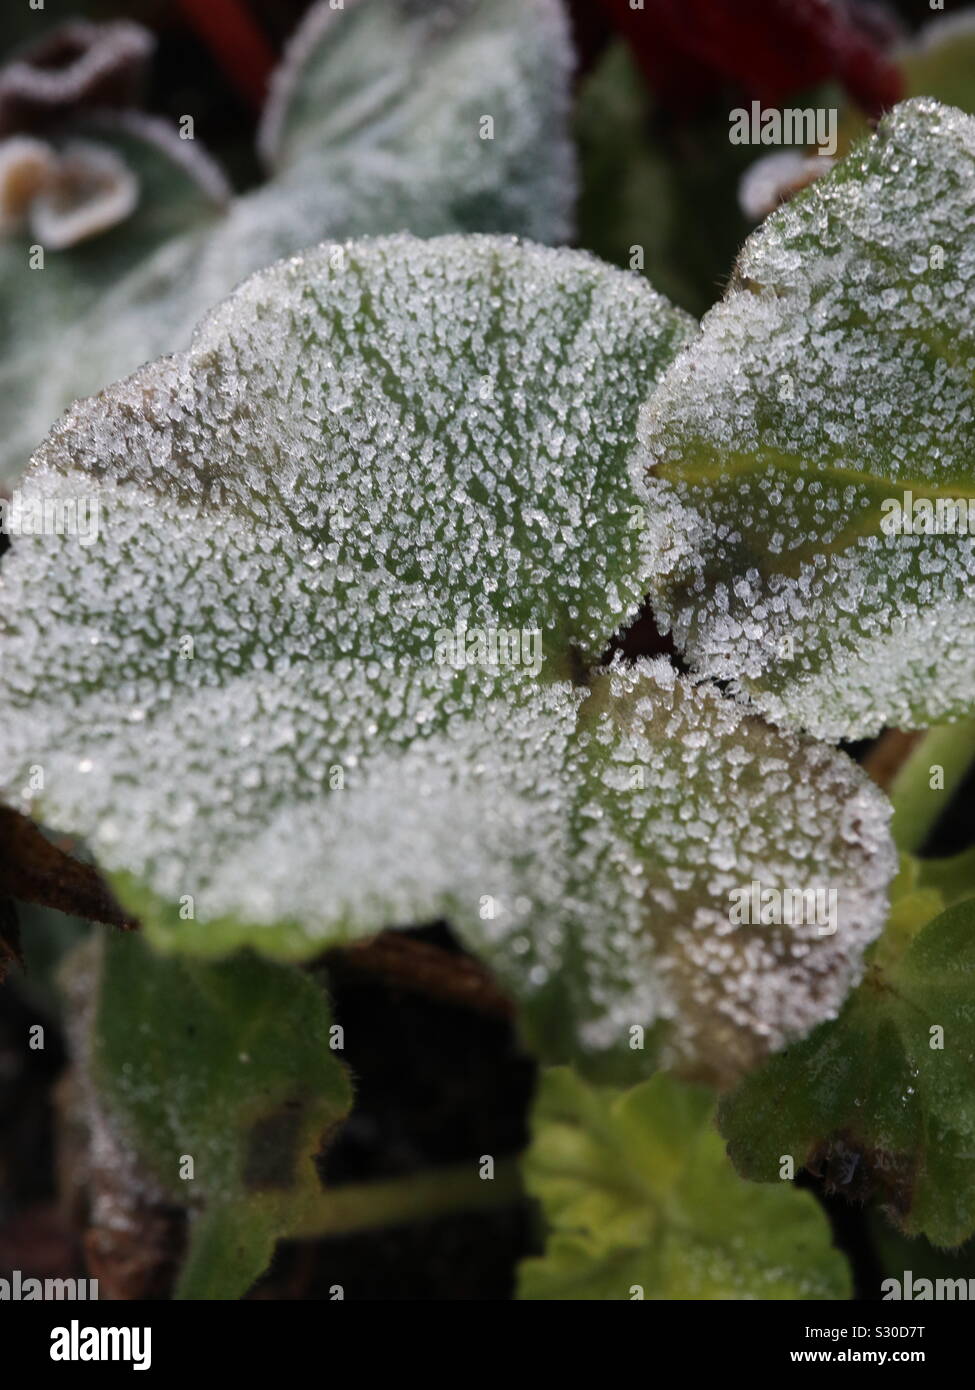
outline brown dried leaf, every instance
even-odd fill
[[[122,909],[94,867],[84,863],[71,854],[72,842],[64,839],[56,843],[47,839],[34,823],[10,808],[0,806],[0,897],[35,903],[83,918],[127,929],[136,928],[138,922]],[[11,939],[0,921],[0,942]],[[4,960],[3,948],[0,944],[0,966]]]

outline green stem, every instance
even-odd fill
[[[523,1195],[518,1159],[508,1158],[497,1161],[493,1178],[480,1177],[480,1164],[474,1161],[451,1167],[426,1170],[397,1179],[347,1184],[325,1189],[311,1184],[302,1195],[253,1194],[240,1201],[210,1204],[195,1217],[187,1258],[174,1295],[179,1300],[231,1300],[241,1298],[270,1263],[278,1239],[317,1239],[428,1220],[457,1212],[484,1210],[517,1202]]]
[[[975,758],[975,719],[929,729],[921,738],[899,770],[890,789],[894,812],[892,831],[895,842],[902,851],[914,854],[919,853],[953,794],[963,780]],[[931,768],[937,766],[943,769],[943,784],[932,788]]]
[[[517,1201],[522,1194],[520,1170],[517,1160],[508,1158],[496,1162],[494,1178],[481,1178],[477,1162],[446,1168],[426,1170],[398,1179],[341,1185],[315,1192],[295,1214],[288,1234],[293,1238],[319,1238],[424,1220],[460,1211],[485,1210]]]

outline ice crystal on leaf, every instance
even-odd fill
[[[582,255],[480,236],[421,241],[406,236],[319,247],[254,277],[205,320],[187,353],[160,361],[70,411],[38,452],[22,488],[23,504],[97,502],[98,536],[18,536],[2,567],[2,786],[50,824],[83,836],[156,943],[208,956],[248,943],[276,957],[309,957],[331,942],[394,924],[446,916],[526,1004],[527,1028],[547,1055],[608,1053],[645,1075],[652,1052],[632,1048],[631,1025],[669,1032],[672,1054],[721,1074],[835,1011],[881,921],[891,861],[884,801],[844,754],[782,735],[661,663],[580,680],[640,606],[649,560],[629,468],[640,401],[694,329],[639,279]],[[728,924],[728,893],[745,876],[782,889],[827,880],[840,902],[836,935]]]
[[[38,455],[22,490],[25,508],[43,497],[98,499],[99,538],[18,537],[4,567],[5,700],[18,708],[4,782],[15,792],[43,747],[45,813],[89,835],[105,865],[130,870],[169,902],[193,895],[196,915],[173,929],[200,949],[218,950],[247,937],[243,924],[257,925],[261,943],[303,950],[347,923],[349,931],[487,904],[484,930],[499,933],[523,886],[494,871],[494,828],[513,862],[531,860],[520,789],[546,790],[582,695],[567,679],[579,660],[592,662],[642,600],[643,556],[626,469],[640,399],[693,326],[641,283],[582,254],[551,252],[495,238],[398,239],[322,247],[255,277],[206,320],[187,355],[164,360],[71,411]],[[518,634],[515,662],[480,665],[471,643],[496,631]],[[225,932],[200,921],[235,917]]]
[[[699,1067],[704,1077],[723,1081],[836,1012],[860,974],[862,952],[883,928],[887,886],[896,865],[887,834],[888,806],[850,758],[827,746],[777,731],[708,685],[694,685],[661,659],[600,673],[580,714],[574,769],[578,791],[573,807],[572,900],[583,924],[605,919],[612,948],[595,962],[612,972],[605,980],[592,971],[588,986],[594,1000],[585,1040],[597,1050],[655,1013],[673,1019],[666,1052]],[[788,914],[769,909],[768,920],[736,920],[735,903],[791,890],[822,895],[816,901],[836,906],[832,922],[810,908],[803,921],[771,920]]]
[[[868,142],[767,221],[744,246],[729,295],[705,318],[699,339],[675,362],[648,406],[634,468],[644,479],[656,573],[652,586],[655,611],[696,671],[731,679],[772,719],[832,739],[870,735],[885,725],[920,727],[967,712],[975,677],[975,537],[960,524],[928,533],[917,518],[942,504],[975,501],[975,241],[975,121],[957,111],[920,98],[897,107]],[[899,514],[912,525],[896,529]]]

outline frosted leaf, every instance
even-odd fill
[[[668,1034],[669,1053],[705,1074],[724,1073],[831,1013],[856,975],[862,945],[880,928],[891,861],[884,801],[844,755],[776,732],[712,689],[697,689],[661,662],[581,682],[612,636],[638,609],[649,577],[628,474],[640,401],[694,327],[637,279],[582,255],[488,237],[402,238],[323,246],[252,278],[205,320],[187,353],[161,361],[70,411],[38,452],[20,491],[21,515],[41,517],[56,499],[78,535],[17,535],[0,573],[2,647],[0,786],[52,826],[82,836],[155,942],[195,954],[219,954],[243,943],[291,959],[387,925],[445,917],[525,1005],[526,1029],[546,1055],[582,1054],[646,1074],[654,1055],[629,1049],[633,1023]],[[836,887],[841,926],[829,939],[757,928],[729,936],[728,886],[759,874],[767,887]]]
[[[47,128],[81,108],[106,108],[131,104],[137,96],[156,42],[152,33],[141,25],[125,20],[96,24],[81,20],[65,22],[25,48],[0,70],[0,135],[26,130]]]
[[[178,128],[161,118],[136,111],[90,113],[72,127],[92,140],[110,147],[132,169],[140,184],[140,217],[145,225],[136,227],[142,240],[141,255],[198,222],[210,222],[215,211],[225,211],[233,192],[222,169],[197,139],[182,139]],[[130,227],[126,245],[132,240]]]
[[[739,182],[738,198],[742,213],[754,223],[761,220],[800,190],[829,171],[834,161],[828,156],[810,156],[796,150],[783,150],[757,158],[747,169]]]
[[[0,326],[0,380],[16,384],[16,394],[5,409],[4,419],[12,426],[35,388],[34,379],[45,380],[52,349],[48,336],[82,312],[144,258],[178,233],[211,222],[229,200],[229,189],[220,169],[196,142],[184,141],[166,121],[134,112],[102,112],[75,123],[71,130],[82,139],[47,141],[18,135],[0,143],[0,229],[6,234],[0,243],[4,293]],[[63,181],[65,157],[75,143],[100,151],[96,159],[114,158],[138,188],[137,204],[120,228],[104,230],[83,248],[46,256],[43,269],[29,270],[28,253],[38,231],[28,227],[38,196]]]
[[[85,319],[94,304],[162,245],[181,233],[213,225],[230,196],[223,174],[196,142],[185,141],[164,121],[131,111],[88,116],[72,127],[90,147],[115,160],[126,172],[118,182],[137,182],[137,204],[123,222],[60,252],[48,247],[42,268],[30,269],[30,250],[38,231],[27,226],[43,188],[58,177],[69,141],[46,142],[14,136],[0,148],[16,157],[34,151],[37,177],[24,183],[25,167],[7,167],[18,187],[6,189],[6,209],[11,215],[6,236],[0,240],[0,275],[5,289],[0,307],[0,409],[5,427],[0,444],[0,484],[12,482],[54,419],[71,400],[73,392],[67,381],[92,367],[94,337],[82,344],[66,326]]]
[[[538,846],[525,843],[528,820],[564,767],[564,747],[581,693],[567,678],[637,611],[644,590],[643,557],[626,470],[641,395],[691,331],[691,323],[641,283],[586,256],[487,238],[401,239],[322,247],[255,277],[206,320],[187,355],[162,361],[70,412],[38,454],[20,493],[25,516],[57,498],[78,521],[78,536],[17,536],[3,566],[5,787],[19,793],[32,763],[45,766],[44,815],[85,835],[107,869],[128,871],[167,903],[175,935],[207,951],[247,938],[298,953],[327,936],[455,911],[486,921],[485,934],[509,932],[546,849],[545,816],[539,816]],[[97,541],[79,533],[97,503]],[[181,922],[175,906],[188,894],[196,916]]]
[[[673,365],[647,409],[634,468],[644,480],[655,575],[651,591],[655,612],[696,671],[731,680],[774,720],[832,739],[873,734],[886,724],[913,728],[964,714],[975,695],[975,540],[966,532],[888,534],[898,506],[913,518],[917,499],[960,501],[963,516],[975,498],[975,317],[975,121],[933,101],[917,100],[898,106],[871,140],[766,222],[745,244],[730,293],[705,319],[699,339]]]
[[[89,141],[69,141],[61,152],[51,179],[39,189],[29,205],[30,234],[49,250],[60,251],[112,229],[129,218],[139,202],[139,182],[127,164],[111,150]]]
[[[572,58],[564,17],[555,0],[437,0],[421,7],[407,0],[351,0],[339,11],[324,1],[307,18],[276,85],[263,145],[275,151],[275,173],[268,183],[237,199],[215,224],[172,238],[133,265],[104,258],[113,286],[83,303],[37,284],[52,273],[63,281],[70,271],[51,254],[42,273],[29,268],[25,243],[2,249],[19,298],[39,309],[16,353],[0,369],[0,399],[8,426],[0,446],[0,484],[17,478],[37,443],[72,400],[96,391],[162,353],[184,349],[203,313],[257,270],[323,239],[410,231],[423,237],[465,230],[517,234],[552,243],[568,240],[574,191],[573,157],[567,134],[568,83]]]
[[[54,150],[45,142],[29,136],[15,136],[0,142],[0,234],[5,235],[21,228],[26,221],[28,208],[36,194],[50,179],[54,163]]]
[[[273,81],[258,137],[259,150],[271,170],[288,175],[295,189],[327,159],[340,162],[347,179],[359,180],[354,166],[365,160],[368,178],[397,179],[398,199],[419,207],[418,192],[407,193],[409,183],[418,183],[440,203],[448,191],[452,230],[511,231],[545,242],[568,240],[574,167],[566,129],[572,56],[561,0],[449,0],[418,6],[414,0],[352,0],[339,10],[325,2],[314,6],[292,39]],[[330,235],[401,229],[389,227],[326,228]]]
[[[887,888],[897,866],[888,831],[889,804],[846,753],[776,730],[706,684],[695,685],[660,660],[613,667],[595,679],[572,752],[577,795],[572,811],[571,904],[583,942],[599,923],[608,943],[587,976],[588,1015],[582,1042],[594,1051],[632,1049],[631,1028],[670,1019],[664,1055],[709,1080],[725,1081],[837,1011],[860,975],[863,951],[884,927]]]

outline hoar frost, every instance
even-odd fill
[[[621,943],[614,957],[630,966],[630,979],[611,979],[600,995],[606,1014],[590,1028],[594,1044],[657,1012],[674,1019],[668,1054],[709,1079],[727,1080],[837,1011],[861,974],[863,949],[883,930],[887,888],[897,863],[888,835],[889,805],[853,760],[826,745],[779,732],[706,684],[694,684],[661,660],[614,667],[596,679],[590,701],[581,711],[577,755],[582,791],[573,812],[577,841],[572,863],[575,887],[588,914],[605,916]],[[731,907],[741,885],[755,882],[781,896],[825,883],[833,895],[836,929],[825,935],[816,921],[740,923]]]
[[[194,953],[218,954],[246,942],[276,956],[309,957],[327,944],[391,925],[446,917],[519,997],[540,1052],[613,1051],[644,1075],[652,1058],[629,1047],[632,1026],[668,1028],[670,1055],[719,1078],[836,1010],[882,922],[892,860],[884,800],[843,753],[782,735],[661,662],[582,679],[642,603],[649,559],[629,471],[640,401],[694,329],[640,280],[582,255],[480,236],[420,241],[405,236],[317,248],[254,277],[205,320],[186,354],[161,360],[68,413],[37,454],[22,488],[25,498],[97,496],[99,541],[85,548],[70,536],[17,536],[0,572],[2,742],[0,776],[7,797],[59,829],[83,836],[154,940]],[[836,935],[730,927],[728,889],[751,877],[785,890],[817,873],[838,889]],[[437,659],[438,632],[538,632],[541,661],[454,665]]]
[[[975,684],[975,542],[969,534],[890,535],[882,525],[884,503],[910,489],[914,496],[975,495],[975,240],[975,120],[925,98],[898,106],[868,142],[767,221],[745,244],[729,296],[706,316],[698,340],[674,363],[647,407],[633,469],[649,508],[653,609],[695,671],[730,680],[775,721],[831,739],[871,736],[885,725],[919,727],[967,713]]]

